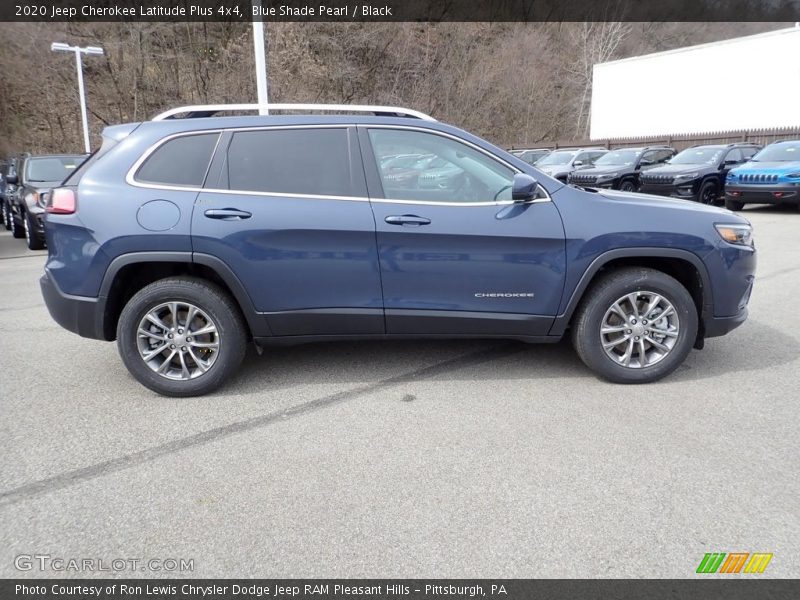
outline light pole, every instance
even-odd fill
[[[88,155],[91,151],[88,125],[87,108],[83,76],[82,61],[81,54],[96,55],[104,55],[104,49],[94,46],[83,47],[71,46],[65,43],[60,43],[56,42],[51,44],[51,50],[55,52],[72,52],[75,54],[80,103],[83,130],[85,151]]]
[[[257,84],[257,93],[259,108],[259,114],[264,115],[268,114],[267,68],[265,52],[264,27],[263,17],[260,16],[261,10],[261,0],[252,0],[254,11],[252,26],[253,30],[255,65]],[[257,12],[259,16],[255,16]]]

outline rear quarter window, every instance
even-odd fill
[[[185,135],[168,140],[158,147],[145,161],[138,170],[134,178],[137,182],[190,187],[202,187],[220,133],[215,132],[201,134]]]

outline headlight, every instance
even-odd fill
[[[788,178],[800,178],[800,172],[796,173],[792,173],[787,175]]]
[[[678,175],[675,177],[675,181],[687,181],[695,179],[700,176],[699,172],[695,172],[697,173],[685,174]]]
[[[734,225],[724,224],[715,224],[715,228],[724,241],[732,244],[753,247],[752,227],[750,225],[738,224]]]
[[[614,173],[602,174],[598,176],[598,180],[602,180],[613,179],[619,176],[619,175],[618,171]]]

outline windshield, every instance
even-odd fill
[[[84,160],[85,156],[66,156],[60,157],[33,158],[27,161],[26,172],[26,180],[30,182],[61,182],[67,178]]]
[[[612,151],[605,154],[594,162],[596,166],[613,165],[633,165],[636,161],[640,153],[639,151],[631,150],[624,150],[622,151]]]
[[[563,165],[568,164],[577,153],[577,151],[556,151],[551,153],[537,162],[537,166],[556,165]]]
[[[793,141],[793,142],[774,144],[766,147],[756,154],[751,160],[764,162],[769,161],[800,161],[800,141]]]
[[[711,164],[718,161],[723,151],[722,147],[716,146],[703,147],[690,148],[681,152],[667,162],[671,164]]]

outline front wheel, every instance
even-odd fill
[[[629,179],[623,181],[620,185],[620,191],[627,192],[636,192],[637,187],[634,181]]]
[[[741,211],[744,207],[744,202],[736,201],[726,197],[724,204],[726,209],[736,212]]]
[[[210,282],[197,278],[186,277],[160,280],[145,287],[135,294],[122,310],[117,328],[117,343],[122,360],[130,372],[140,383],[159,394],[178,397],[203,395],[219,387],[237,369],[244,357],[247,343],[247,330],[238,308],[226,292]]]
[[[27,245],[30,250],[40,250],[45,248],[45,242],[42,235],[37,230],[34,218],[27,211],[23,219],[25,237]]]
[[[580,306],[572,328],[573,344],[579,356],[586,365],[607,380],[617,383],[648,383],[662,378],[674,371],[686,358],[696,339],[698,327],[697,311],[691,295],[678,281],[662,272],[645,268],[625,268],[608,274],[590,288]]]
[[[708,180],[702,184],[698,196],[699,201],[703,204],[708,205],[713,205],[717,203],[719,193],[717,184],[713,180]]]

